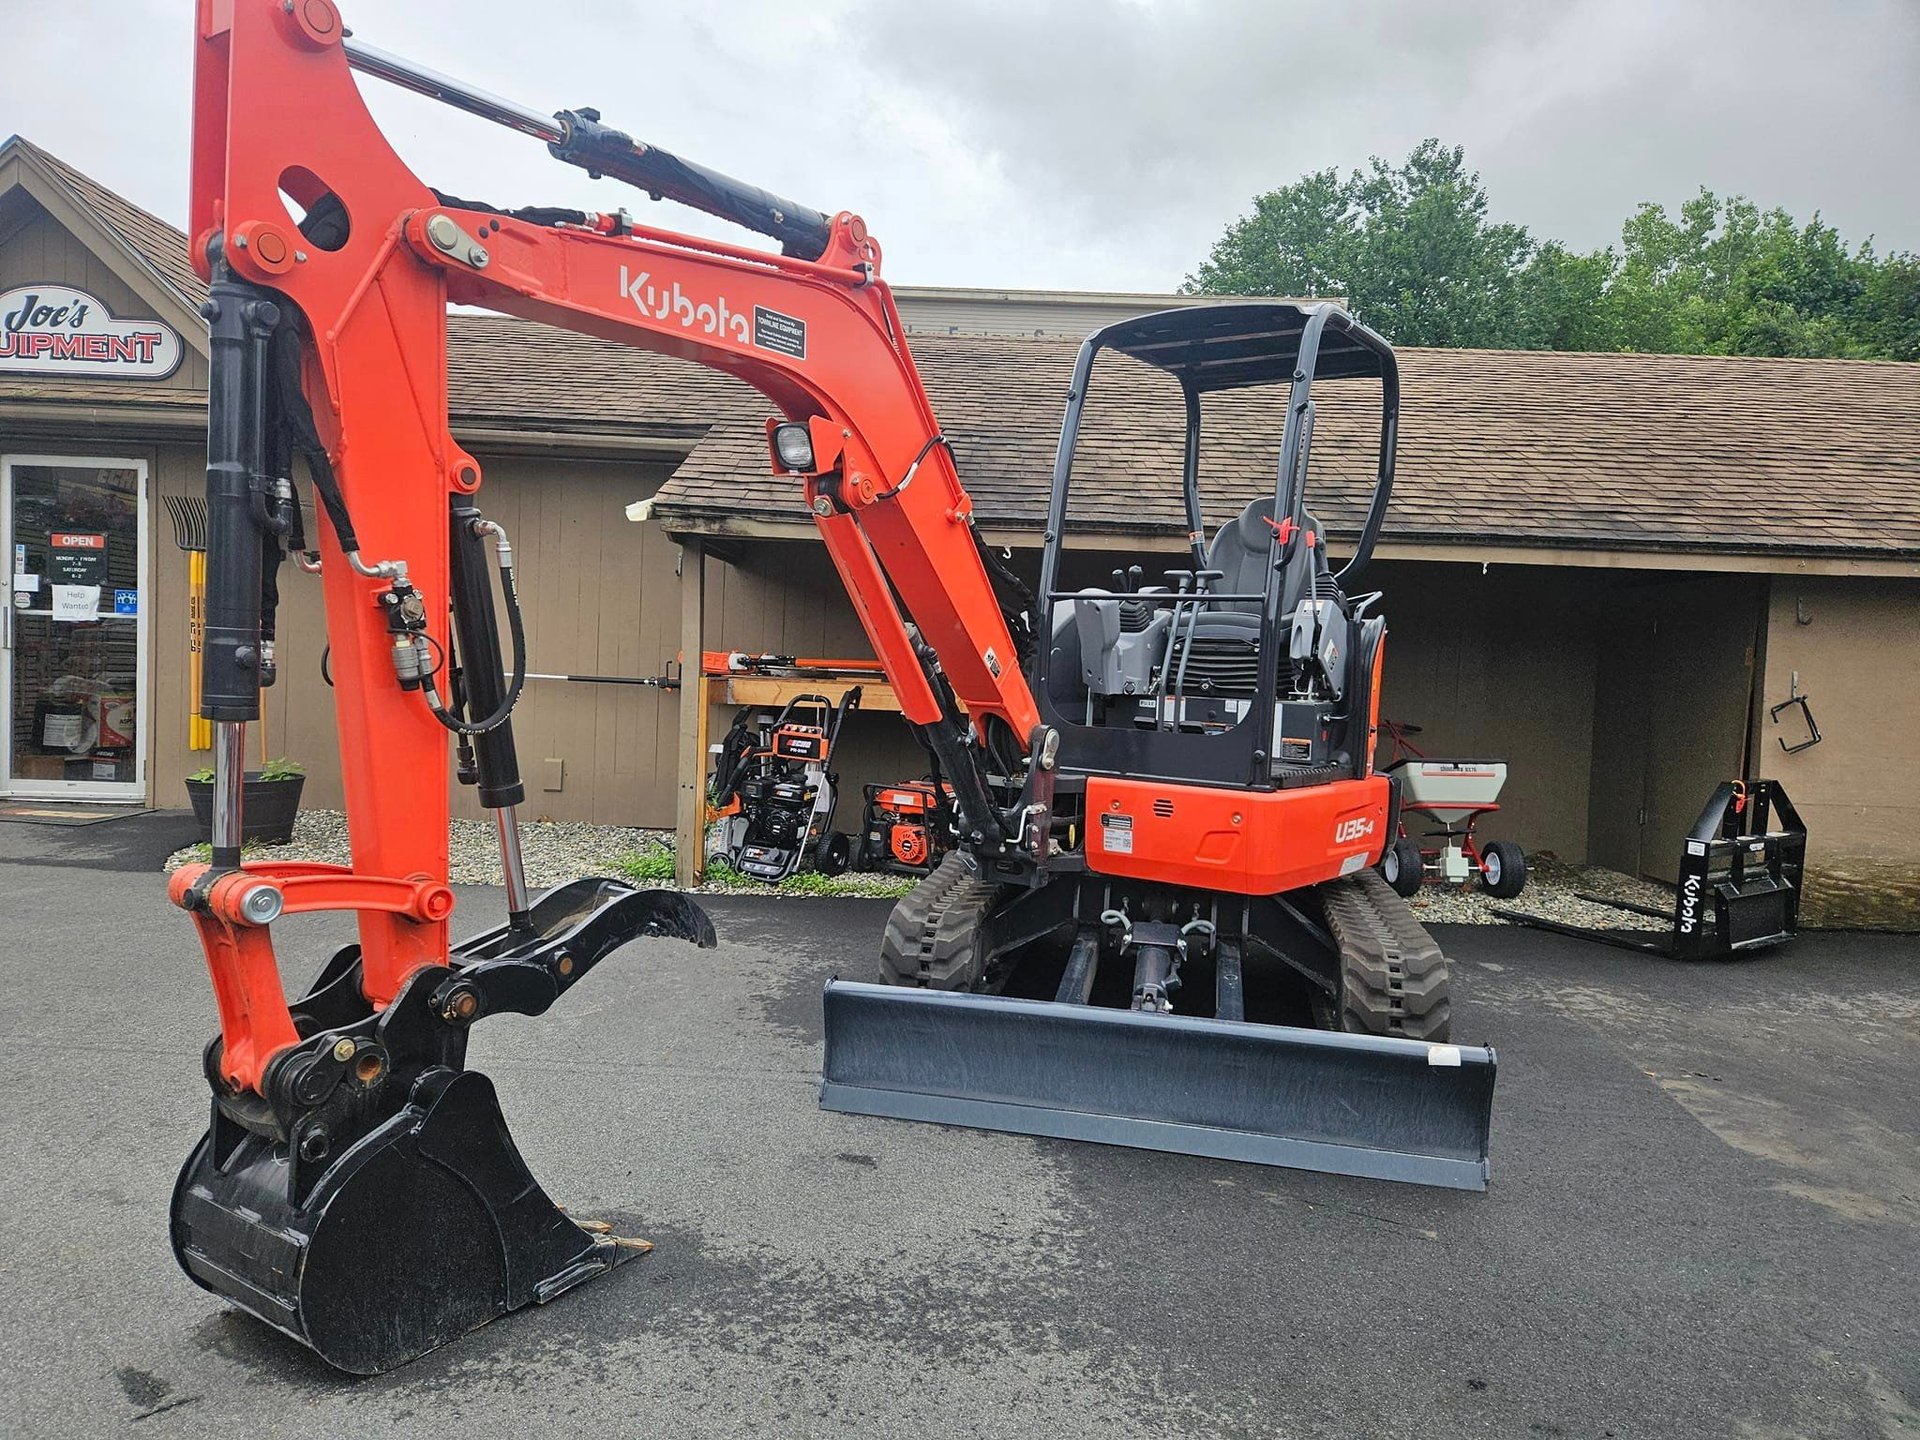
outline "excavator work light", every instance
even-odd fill
[[[814,450],[809,426],[801,421],[775,425],[770,432],[776,461],[788,472],[798,474],[814,474]]]

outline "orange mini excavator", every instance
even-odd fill
[[[464,1064],[468,1028],[496,1011],[539,1014],[617,945],[647,933],[713,943],[707,918],[683,898],[587,880],[529,897],[518,856],[512,714],[526,662],[507,537],[480,513],[481,467],[448,429],[447,306],[475,305],[708,364],[767,395],[769,462],[802,492],[892,687],[951,789],[956,848],[894,913],[875,983],[829,985],[824,1105],[1457,1186],[1483,1185],[1494,1055],[1449,1042],[1445,959],[1371,868],[1394,829],[1394,784],[1371,769],[1383,626],[1350,591],[1379,531],[1391,485],[1397,389],[1391,349],[1336,308],[1253,304],[1168,312],[1109,327],[1087,341],[1070,386],[1038,596],[977,542],[972,505],[909,355],[875,242],[858,216],[815,212],[638,142],[584,109],[542,115],[418,67],[351,38],[331,0],[198,0],[191,230],[194,261],[210,283],[209,541],[203,712],[216,731],[213,861],[178,872],[170,894],[199,927],[222,1026],[205,1055],[214,1116],[172,1199],[172,1243],[188,1275],[352,1371],[376,1372],[605,1271],[626,1253],[568,1219],[519,1160],[490,1083]],[[1074,589],[1062,574],[1073,444],[1095,357],[1109,351],[1170,376],[1186,397],[1187,460],[1177,485],[1192,561],[1164,584]],[[242,860],[243,729],[272,675],[276,570],[286,554],[321,576],[353,856],[348,868]],[[538,138],[559,160],[734,221],[780,243],[776,254],[563,208],[503,209],[434,192],[398,160],[361,100],[356,69]],[[1373,380],[1383,395],[1377,480],[1353,556],[1336,570],[1305,498],[1317,379]],[[1196,470],[1203,400],[1258,384],[1287,396],[1273,487],[1206,539]],[[499,824],[509,914],[474,940],[449,944],[448,743]],[[287,1002],[270,936],[281,914],[352,910],[360,935]],[[315,498],[315,547],[302,534],[301,471]],[[515,657],[507,679],[497,616],[503,604]]]

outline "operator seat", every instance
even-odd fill
[[[1214,587],[1222,593],[1252,594],[1266,591],[1267,569],[1275,554],[1274,498],[1269,496],[1252,500],[1237,517],[1220,526],[1207,553],[1206,568],[1222,572]],[[1317,519],[1309,511],[1305,527],[1320,541],[1307,551],[1308,565],[1289,563],[1283,576],[1281,616],[1290,617],[1301,599],[1312,593],[1314,580],[1327,572],[1326,550]],[[1259,601],[1225,602],[1209,609],[1209,614],[1244,613],[1258,617],[1261,607]]]

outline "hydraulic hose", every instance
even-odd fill
[[[455,716],[446,705],[433,682],[436,667],[424,673],[422,689],[429,708],[444,727],[454,734],[473,736],[484,735],[504,724],[510,716],[523,690],[527,674],[524,620],[514,581],[511,550],[503,530],[493,521],[478,522],[499,536],[501,589],[505,600],[513,658],[512,678],[503,700],[491,715],[480,721],[466,721]]]

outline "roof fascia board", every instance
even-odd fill
[[[1452,544],[1383,542],[1374,550],[1377,559],[1467,564],[1566,568],[1903,578],[1920,578],[1920,559],[1849,556],[1811,556],[1776,553],[1714,553],[1671,551],[1598,550],[1572,547],[1483,545],[1468,541]],[[702,513],[656,504],[651,514],[669,535],[723,536],[770,541],[812,538],[813,524],[801,518],[774,520]],[[1119,553],[1187,553],[1175,538],[1085,534],[1067,539],[1067,549]],[[991,545],[1034,548],[1038,538],[1034,531],[1002,528],[982,525],[981,538]]]
[[[0,422],[12,431],[72,435],[78,425],[93,431],[127,432],[170,438],[204,438],[206,425],[204,405],[169,406],[122,402],[72,401],[48,402],[0,396]]]
[[[455,420],[451,427],[456,438],[472,448],[494,454],[506,453],[593,459],[636,459],[676,464],[684,460],[696,441],[692,439],[591,431],[563,431],[472,424]]]
[[[203,357],[210,352],[204,321],[164,277],[112,226],[29,150],[17,146],[4,158],[17,168],[7,188],[22,188],[57,222],[77,238],[163,319],[168,321]]]

